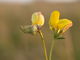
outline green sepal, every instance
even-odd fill
[[[29,25],[27,26],[20,26],[21,31],[25,33],[34,34],[36,34],[37,31],[37,27],[35,26]]]
[[[57,37],[58,40],[62,40],[66,38],[63,37]]]
[[[57,40],[61,40],[65,39],[61,34],[56,32],[55,30],[54,32],[54,39]]]

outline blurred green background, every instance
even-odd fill
[[[68,31],[64,33],[64,35],[66,39],[64,40],[56,40],[55,42],[55,46],[53,51],[52,60],[80,60],[80,4],[79,2],[69,3],[56,3],[40,2],[33,2],[35,3],[25,4],[20,4],[16,3],[14,4],[4,3],[0,3],[0,60],[44,60],[44,57],[41,43],[43,42],[41,40],[39,34],[34,35],[34,36],[29,34],[25,34],[19,29],[20,25],[30,25],[31,23],[31,19],[32,13],[39,11],[41,11],[45,17],[45,24],[42,28],[42,30],[44,33],[44,37],[46,42],[47,50],[48,54],[49,54],[51,42],[53,39],[52,32],[49,28],[48,23],[51,12],[55,10],[59,10],[61,13],[60,19],[61,18],[65,18],[69,19],[73,21],[73,27],[68,30]]]

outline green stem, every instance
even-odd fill
[[[44,51],[45,60],[48,60],[47,52],[45,42],[42,32],[39,30],[39,33],[41,37],[43,47]]]
[[[49,60],[53,59],[52,58],[52,54],[54,46],[54,41],[53,39],[51,46],[49,58]]]

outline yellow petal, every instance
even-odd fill
[[[32,14],[32,25],[37,25],[42,26],[44,23],[44,16],[40,13],[42,12],[36,12]]]
[[[59,17],[60,15],[59,11],[53,11],[51,14],[49,23],[50,27],[54,28],[55,29],[56,28],[59,21]]]
[[[57,27],[59,30],[63,30],[63,32],[64,32],[69,29],[72,25],[72,21],[71,21],[67,19],[60,19]]]

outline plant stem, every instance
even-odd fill
[[[53,59],[52,58],[52,54],[54,46],[54,41],[53,39],[51,46],[49,58],[49,60]]]
[[[39,32],[39,33],[41,37],[43,47],[44,51],[45,60],[49,60],[48,59],[47,53],[46,46],[43,34],[42,33],[40,29]]]

